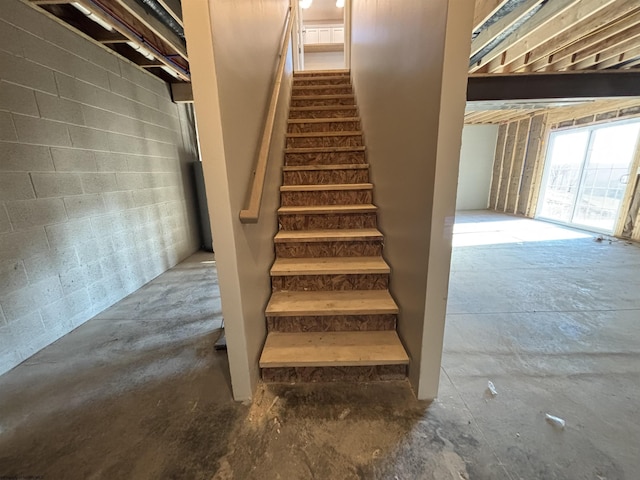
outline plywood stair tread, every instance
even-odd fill
[[[272,276],[301,275],[333,275],[376,274],[386,274],[390,273],[390,268],[381,256],[375,257],[335,257],[313,258],[277,258],[274,263],[270,272]]]
[[[320,132],[313,132],[291,133],[287,133],[286,136],[290,138],[320,137],[334,137],[347,136],[362,135],[362,131],[322,131]]]
[[[328,229],[326,230],[298,230],[286,231],[282,230],[277,233],[274,238],[274,243],[300,243],[317,242],[340,241],[359,241],[382,240],[383,236],[379,230],[375,229]]]
[[[311,77],[316,76],[320,74],[323,74],[327,76],[346,75],[350,74],[350,69],[329,69],[327,70],[314,70],[294,72],[294,77]]]
[[[370,315],[398,314],[398,307],[388,290],[353,290],[345,291],[281,291],[272,293],[271,297],[266,309],[266,316],[282,317],[299,316]]]
[[[284,185],[280,187],[280,192],[300,192],[304,191],[308,192],[325,191],[341,191],[364,190],[373,190],[373,184],[369,183],[358,183],[356,184],[314,184],[292,185]]]
[[[355,105],[319,105],[317,106],[310,106],[294,107],[290,107],[290,111],[322,111],[343,110],[348,109],[357,111],[358,107]]]
[[[286,206],[278,208],[278,214],[283,215],[327,214],[336,214],[359,213],[374,213],[377,211],[377,207],[372,204],[355,204],[351,205],[321,205],[299,206]]]
[[[393,365],[409,364],[409,359],[395,331],[367,331],[363,332],[315,332],[293,333],[273,332],[269,333],[260,359],[260,367],[265,368],[292,367],[356,366]]]
[[[365,146],[347,146],[345,147],[311,147],[289,148],[285,148],[285,153],[328,153],[351,152],[365,152]]]
[[[295,171],[338,170],[363,170],[369,168],[369,164],[326,164],[328,165],[321,164],[323,165],[308,165],[286,166],[283,167],[283,171]]]
[[[342,79],[350,79],[349,75],[342,74],[340,75],[314,76],[315,77],[303,76],[294,76],[294,86],[302,84],[302,82],[315,81],[322,81],[333,80],[337,78]]]
[[[351,122],[355,122],[360,120],[359,117],[330,117],[328,118],[306,118],[289,119],[288,122],[290,124],[317,124],[328,123]]]
[[[349,93],[347,94],[329,94],[307,95],[292,95],[291,100],[308,100],[329,99],[337,99],[350,98],[354,98],[354,93]]]

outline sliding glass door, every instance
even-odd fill
[[[632,164],[640,130],[640,122],[636,121],[555,132],[551,134],[545,167],[543,186],[538,207],[537,217],[609,233],[613,232],[629,179],[629,171]]]

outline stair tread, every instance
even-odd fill
[[[365,146],[348,146],[346,147],[303,147],[285,148],[285,153],[316,153],[339,152],[365,152]]]
[[[284,185],[280,187],[280,192],[309,191],[341,191],[364,190],[373,190],[373,184],[369,183],[356,183],[354,184],[314,184],[292,185]]]
[[[290,107],[290,111],[312,111],[316,110],[325,111],[338,110],[347,109],[356,110],[358,109],[357,105],[321,105],[317,106]]]
[[[291,214],[329,214],[352,213],[371,213],[377,211],[377,207],[372,204],[354,204],[350,205],[320,205],[298,206],[283,206],[278,209],[278,213],[282,215]]]
[[[352,88],[351,84],[328,84],[306,85],[295,84],[291,85],[293,90],[303,90],[324,89],[338,88],[336,89]]]
[[[364,331],[360,332],[311,332],[295,333],[269,332],[260,360],[260,367],[265,368],[292,367],[354,366],[392,365],[409,364],[409,358],[396,332],[392,331]]]
[[[314,70],[302,71],[294,72],[294,77],[311,77],[318,74],[327,74],[330,76],[342,75],[346,74],[350,74],[350,69],[327,69],[325,70]]]
[[[329,117],[327,118],[315,118],[289,119],[288,122],[290,124],[313,123],[329,123],[350,122],[360,121],[360,117]]]
[[[317,95],[292,95],[291,100],[306,100],[329,99],[350,98],[354,98],[353,92],[348,94],[335,94],[321,95],[323,94]]]
[[[390,268],[381,256],[375,257],[326,257],[318,258],[314,257],[310,258],[276,258],[270,272],[271,276],[302,275],[360,274],[386,274],[390,273]]]
[[[286,317],[293,316],[369,315],[398,314],[398,307],[388,290],[351,290],[347,291],[281,291],[273,293],[266,308],[266,315]]]
[[[304,171],[327,170],[363,170],[369,168],[369,164],[330,164],[326,165],[320,164],[322,165],[304,165],[284,166],[282,171]]]
[[[334,241],[358,241],[379,240],[383,238],[382,233],[376,229],[328,229],[324,230],[294,230],[288,231],[280,230],[275,236],[273,241],[276,243],[311,242]]]
[[[300,82],[307,81],[323,81],[332,80],[337,78],[350,79],[350,76],[343,74],[341,75],[316,76],[312,77],[308,76],[302,76],[294,77],[294,86]],[[350,86],[350,83],[346,84]]]
[[[312,132],[290,133],[286,133],[286,136],[290,138],[318,137],[337,136],[348,136],[361,135],[364,133],[361,131],[323,131],[319,132]]]

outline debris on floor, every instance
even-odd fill
[[[496,388],[493,382],[492,381],[488,381],[487,389],[491,396],[497,396],[498,393]]]
[[[565,420],[556,416],[547,413],[546,412],[545,417],[546,421],[555,427],[556,427],[560,429],[564,429],[566,424]]]

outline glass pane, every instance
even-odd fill
[[[538,216],[566,223],[571,221],[576,196],[578,192],[580,177],[589,137],[589,132],[584,130],[577,132],[561,132],[553,134],[545,168],[546,183],[543,192],[542,201]]]
[[[583,180],[583,185],[578,195],[574,217],[572,223],[591,227],[608,232],[612,232],[614,228],[620,206],[627,187],[629,169],[633,159],[640,123],[633,123],[616,126],[600,128],[595,130],[590,154],[585,165]]]

